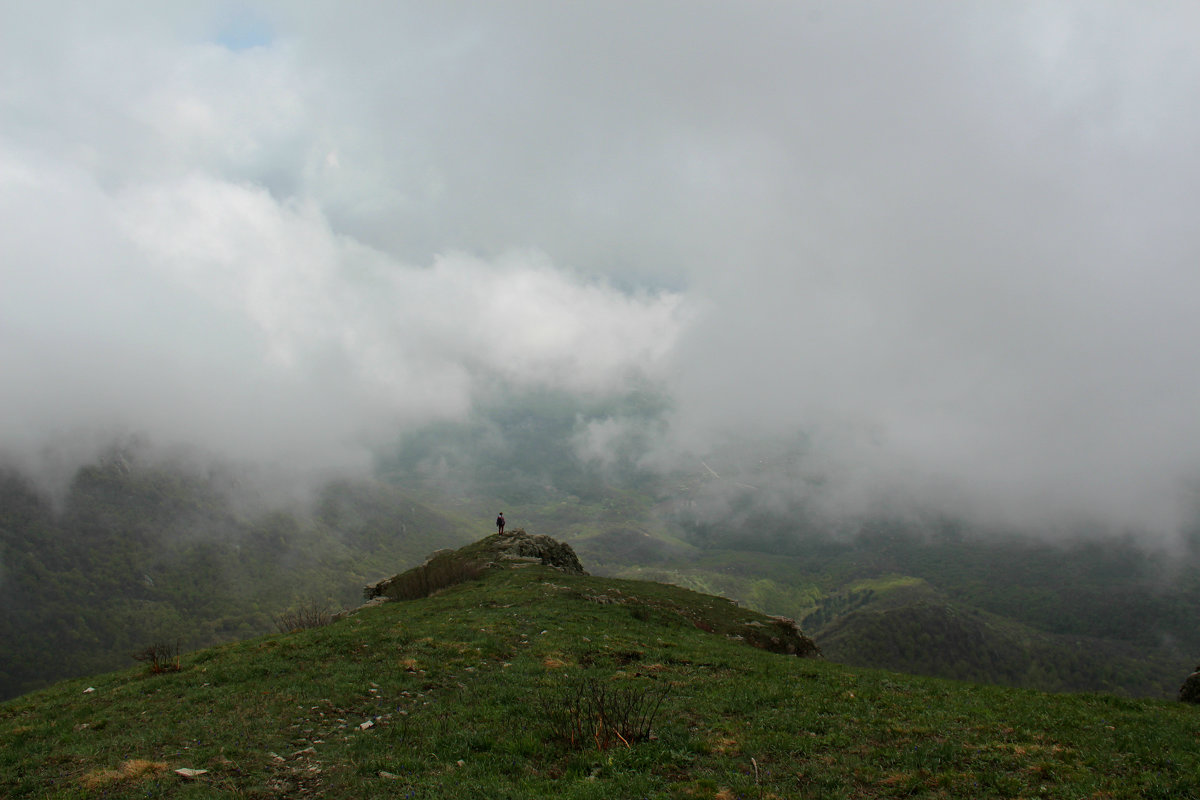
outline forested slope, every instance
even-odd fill
[[[877,522],[835,535],[800,530],[761,517],[746,528],[731,525],[680,526],[693,548],[687,552],[640,543],[638,551],[659,556],[637,565],[604,564],[610,574],[676,582],[698,590],[724,594],[759,609],[796,618],[831,658],[848,664],[1054,691],[1111,691],[1140,696],[1172,697],[1200,655],[1200,631],[1194,626],[1194,611],[1200,604],[1196,549],[1186,541],[1173,551],[1152,551],[1128,539],[1050,542],[1030,536],[923,529],[915,525]],[[581,542],[580,551],[588,554],[598,548]]]
[[[394,487],[373,483],[337,483],[326,486],[306,504],[283,510],[250,500],[223,475],[117,457],[79,469],[61,502],[53,503],[28,480],[11,469],[0,474],[0,690],[1,699],[62,678],[130,664],[130,655],[155,642],[177,643],[185,650],[273,630],[273,615],[303,602],[336,607],[356,603],[361,584],[418,561],[435,548],[462,542],[481,532],[446,514],[433,511]]]

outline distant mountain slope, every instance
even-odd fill
[[[824,600],[804,621],[820,640],[828,658],[851,665],[866,665],[906,672],[1015,686],[1037,687],[1045,691],[1109,691],[1156,697],[1174,697],[1187,662],[1128,642],[1048,633],[949,599],[920,581],[894,589],[877,591],[863,587]]]
[[[64,677],[124,666],[132,654],[157,641],[178,641],[188,649],[274,630],[273,615],[302,601],[340,607],[357,601],[357,585],[419,560],[431,550],[478,536],[464,521],[421,504],[396,487],[368,482],[331,484],[319,492],[310,509],[281,510],[250,502],[231,489],[229,476],[121,457],[80,469],[60,505],[52,505],[23,476],[0,471],[0,642],[0,697],[9,697]]]
[[[320,797],[353,800],[371,797],[619,798],[962,797],[1187,797],[1200,795],[1200,750],[1194,747],[1194,706],[1093,695],[1052,695],[905,676],[774,654],[705,630],[730,613],[753,615],[719,598],[656,584],[569,575],[537,565],[498,570],[422,600],[382,604],[321,628],[261,637],[183,655],[178,671],[150,672],[145,666],[74,681],[0,705],[0,795],[15,800],[54,798]]]
[[[734,598],[754,608],[797,618],[830,658],[850,664],[1056,691],[1114,691],[1136,696],[1173,697],[1180,679],[1200,656],[1200,634],[1187,610],[1200,607],[1200,584],[1192,570],[1180,568],[1195,558],[1185,553],[1173,564],[1124,542],[1052,546],[1027,539],[946,540],[910,533],[892,536],[796,539],[784,553],[704,547],[682,552],[663,544],[656,559],[633,564],[605,563],[606,574],[665,581]],[[640,552],[655,552],[652,544],[642,542]]]

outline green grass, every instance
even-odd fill
[[[1165,798],[1200,797],[1200,709],[1182,704],[1094,695],[1055,695],[898,675],[773,654],[716,633],[755,621],[756,614],[721,599],[659,584],[571,576],[537,566],[495,571],[422,600],[383,604],[319,629],[268,636],[184,655],[180,672],[152,675],[143,667],[65,683],[0,705],[0,796],[8,798],[257,798],[318,796],[332,798],[657,798],[932,797]],[[629,689],[669,690],[648,742],[576,750],[557,738],[539,711],[539,699],[589,677]],[[192,781],[173,773],[183,767],[208,770]]]
[[[845,591],[856,591],[873,590],[878,593],[882,593],[902,589],[909,589],[926,585],[926,580],[911,576],[895,574],[888,574],[876,578],[864,579],[853,582],[846,587]]]

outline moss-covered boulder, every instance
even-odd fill
[[[1180,689],[1179,694],[1179,701],[1189,703],[1200,704],[1200,665],[1198,665],[1195,671],[1189,675]]]

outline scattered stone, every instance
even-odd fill
[[[82,692],[86,694],[89,693],[93,693],[96,691],[94,687],[88,687]]]
[[[376,723],[372,720],[366,720],[359,725],[360,730],[365,730],[370,728],[374,726]]]
[[[208,771],[204,769],[180,768],[173,771],[178,775],[186,779],[195,779],[207,773]]]
[[[401,777],[398,775],[387,771],[381,770],[376,774],[381,778],[395,780],[399,779]]]

